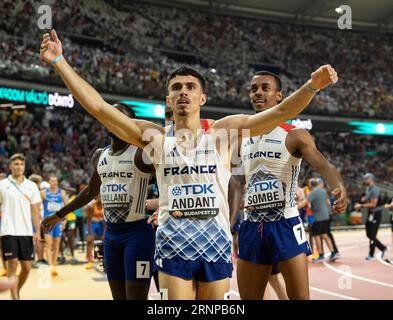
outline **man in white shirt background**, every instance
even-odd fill
[[[19,299],[19,293],[28,276],[31,269],[34,258],[34,242],[39,241],[40,229],[40,214],[39,210],[41,201],[40,193],[36,184],[24,177],[25,165],[25,158],[23,154],[18,153],[11,156],[9,166],[11,174],[7,178],[0,181],[0,201],[2,217],[1,232],[1,240],[4,258],[7,262],[7,269],[8,277],[14,279],[16,276],[17,267],[19,261],[21,266],[21,270],[17,279],[17,286],[11,287],[11,295],[14,300]],[[32,222],[37,232],[33,234]]]

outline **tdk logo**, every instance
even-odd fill
[[[191,195],[210,194],[214,194],[213,188],[213,184],[208,184],[210,185],[204,184],[196,184],[194,185],[187,185],[177,186],[173,187],[172,191],[172,195],[174,196]]]
[[[273,180],[275,181],[266,181],[258,183],[256,183],[250,188],[249,189],[249,193],[254,192],[266,191],[268,190],[279,189],[278,183],[280,182],[277,180]]]
[[[102,191],[103,192],[118,192],[120,191],[127,192],[126,187],[128,185],[124,184],[107,184],[103,186]]]

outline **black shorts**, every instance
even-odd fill
[[[34,253],[33,236],[13,236],[7,235],[1,237],[3,256],[4,260],[17,259],[21,261],[25,261],[34,260]]]
[[[328,234],[330,231],[330,220],[324,220],[322,221],[315,221],[312,226],[312,235],[315,236],[323,234]]]

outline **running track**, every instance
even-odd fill
[[[378,260],[368,262],[364,260],[368,250],[368,241],[363,230],[357,231],[342,231],[334,233],[337,244],[341,252],[341,257],[334,263],[309,264],[310,291],[311,299],[333,300],[370,299],[393,299],[393,266]],[[21,293],[21,299],[98,299],[102,300],[111,299],[110,291],[104,277],[94,270],[85,270],[84,265],[70,266],[72,265],[58,266],[59,276],[51,279],[49,285],[45,286],[40,279],[42,272],[34,269]],[[382,242],[391,246],[391,229],[381,229],[378,236]],[[231,282],[231,300],[239,299],[236,281],[236,267]],[[150,299],[158,299],[159,295],[153,284],[149,295]],[[9,300],[9,293],[0,293],[0,300]],[[389,258],[393,257],[393,249],[387,253]],[[276,299],[275,295],[271,290],[271,299]],[[78,257],[82,259],[82,254]]]

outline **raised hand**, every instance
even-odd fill
[[[48,216],[41,222],[41,229],[44,234],[50,232],[56,224],[60,222],[61,220],[56,214],[52,214]]]
[[[332,193],[336,198],[336,200],[333,205],[333,212],[336,214],[340,214],[344,213],[347,207],[348,203],[348,199],[347,194],[345,188],[337,188],[333,190]]]
[[[40,48],[40,58],[48,63],[52,63],[55,59],[56,58],[62,54],[62,45],[57,35],[55,30],[52,30],[50,34],[46,32],[43,36],[43,39]],[[51,40],[51,36],[52,38],[54,40]]]
[[[338,77],[336,72],[334,68],[329,65],[324,65],[319,68],[311,74],[311,79],[309,83],[310,86],[314,89],[319,89],[317,90],[323,89],[332,84],[334,84],[338,81]]]

